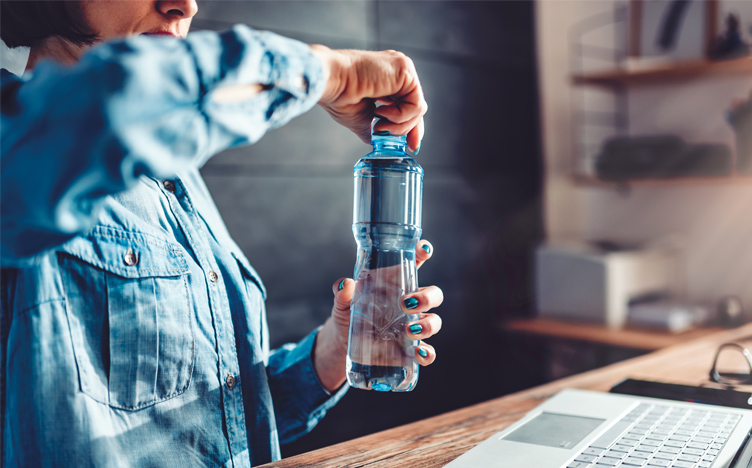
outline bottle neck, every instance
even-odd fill
[[[407,149],[406,135],[392,135],[385,131],[372,131],[371,139],[371,143],[373,146],[374,153],[384,152],[388,152],[392,153],[397,152],[406,153]]]
[[[372,141],[373,149],[374,152],[398,152],[405,153],[407,150],[407,145],[405,141],[395,141],[391,139],[383,139],[379,138]]]

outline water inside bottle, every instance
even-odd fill
[[[354,223],[386,223],[397,226],[414,227],[420,228],[420,223],[422,212],[422,170],[418,164],[410,158],[401,158],[380,157],[376,158],[365,158],[355,166],[356,181],[355,186]]]
[[[401,307],[401,297],[417,290],[417,274],[415,264],[415,246],[420,234],[419,229],[391,224],[358,223],[354,227],[359,246],[358,260],[356,266],[356,284],[351,307],[350,335],[347,366],[348,380],[354,387],[384,391],[408,391],[413,388],[418,376],[418,368],[414,355],[418,342],[410,338],[407,332],[407,324],[418,319],[418,314],[406,314]]]

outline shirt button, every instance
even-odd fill
[[[228,374],[226,378],[226,385],[227,385],[229,389],[232,389],[234,387],[235,383],[235,378],[232,374]]]
[[[135,265],[138,263],[138,259],[136,255],[131,248],[129,248],[124,256],[124,261],[126,265],[131,266]]]
[[[208,274],[209,279],[213,282],[217,282],[217,281],[219,278],[218,274],[215,271],[211,270]]]
[[[169,191],[169,192],[174,193],[176,189],[174,182],[173,182],[169,180],[165,180],[163,183],[164,188]]]

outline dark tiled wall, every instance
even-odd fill
[[[420,270],[420,284],[438,284],[445,292],[445,303],[438,311],[444,319],[444,331],[430,342],[438,349],[438,362],[423,371],[418,387],[412,394],[382,394],[352,390],[311,435],[286,448],[285,455],[340,441],[502,394],[524,385],[511,375],[517,371],[495,339],[494,324],[505,316],[527,314],[531,303],[531,250],[541,238],[541,162],[538,139],[538,111],[532,1],[214,1],[201,3],[195,27],[222,30],[237,22],[335,48],[398,49],[408,54],[415,62],[429,103],[425,138],[418,159],[425,171],[423,235],[435,245],[435,257]],[[330,313],[333,281],[352,274],[356,248],[350,229],[352,218],[352,165],[371,148],[332,120],[318,107],[280,129],[270,132],[256,145],[219,154],[201,170],[231,233],[264,279],[269,291],[267,307],[273,345],[297,339],[325,320]]]

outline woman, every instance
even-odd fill
[[[228,233],[197,170],[201,164],[221,150],[257,141],[267,130],[281,125],[318,103],[337,121],[367,141],[377,99],[382,101],[378,130],[407,135],[410,150],[419,150],[426,104],[412,61],[397,52],[334,51],[238,26],[223,34],[203,32],[186,36],[197,2],[152,0],[78,2],[2,2],[2,38],[10,47],[31,46],[24,79],[2,70],[2,175],[1,220],[2,298],[3,466],[250,466],[280,458],[279,445],[309,431],[346,390],[344,371],[352,278],[335,281],[332,317],[300,342],[269,352],[262,282]],[[441,290],[432,286],[405,297],[411,313],[421,314],[414,339],[425,339],[440,330],[441,319],[428,311],[442,303]],[[422,341],[415,356],[425,366],[435,360],[435,349]],[[421,240],[417,253],[419,264],[431,256],[431,245]]]

